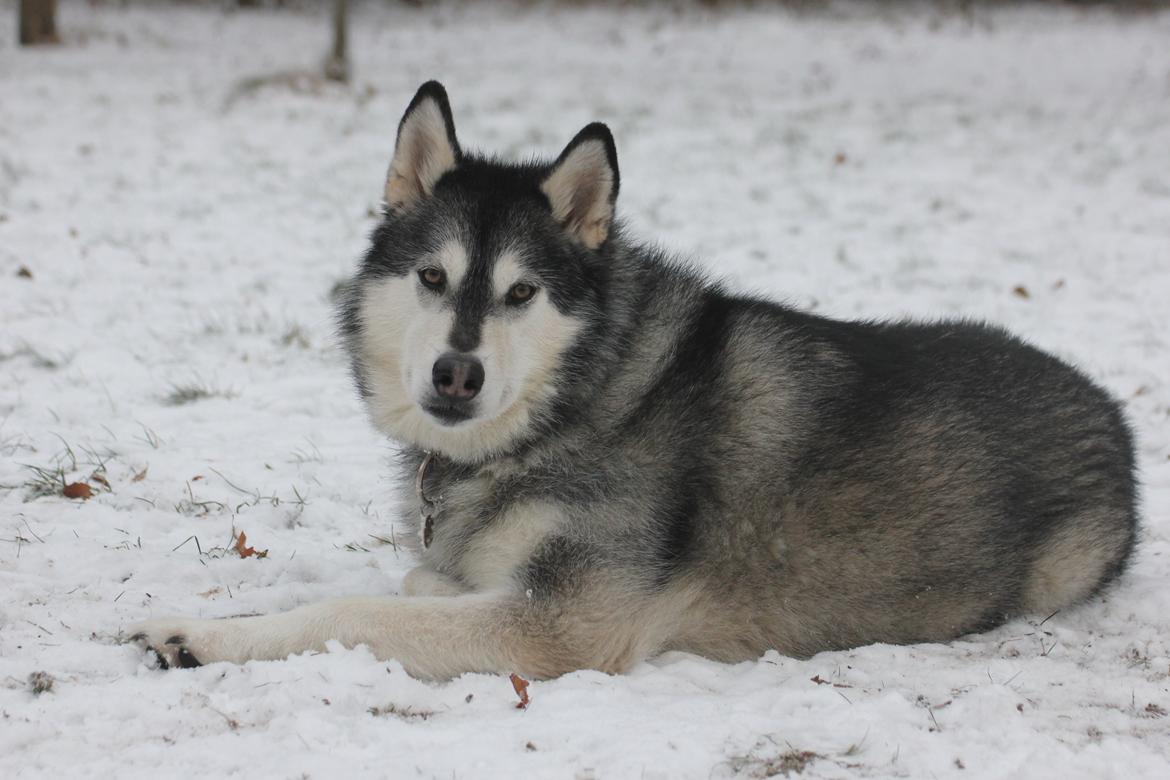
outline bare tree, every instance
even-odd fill
[[[346,83],[349,79],[349,70],[347,32],[348,0],[334,0],[333,9],[333,46],[330,54],[326,61],[324,71],[327,79]]]
[[[58,41],[55,22],[56,0],[20,0],[18,8],[19,20],[19,44],[24,45],[31,45],[47,43],[54,43]]]

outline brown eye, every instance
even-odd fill
[[[523,303],[531,299],[537,290],[533,285],[525,283],[517,283],[510,288],[507,295],[508,303],[513,304],[518,304]]]
[[[421,282],[430,289],[441,290],[445,284],[445,274],[441,269],[430,267],[419,270],[419,277]]]

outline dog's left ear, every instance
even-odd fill
[[[619,187],[619,176],[615,143],[608,127],[601,123],[592,123],[578,133],[561,154],[541,184],[541,189],[549,201],[553,216],[568,232],[588,248],[595,249],[605,242],[609,234],[614,215],[614,207]]]
[[[461,151],[455,133],[452,115],[446,91],[438,81],[429,81],[421,86],[405,112],[399,126],[394,154],[387,177],[385,192],[385,201],[391,209],[404,209],[424,197],[431,195],[436,184],[443,175],[457,166],[461,157]]]

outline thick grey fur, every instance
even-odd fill
[[[997,327],[976,322],[840,322],[729,290],[628,236],[617,221],[600,247],[588,249],[555,222],[540,186],[554,162],[512,164],[458,150],[458,163],[414,209],[386,212],[341,309],[341,322],[358,386],[369,397],[369,374],[360,354],[362,289],[383,277],[415,275],[422,252],[453,232],[465,239],[471,265],[463,290],[451,291],[458,309],[451,344],[468,352],[487,317],[504,316],[489,303],[491,267],[502,247],[519,247],[526,267],[561,313],[581,324],[578,337],[559,359],[555,392],[508,448],[485,455],[438,452],[425,491],[439,502],[433,545],[419,551],[423,564],[465,589],[463,556],[515,506],[535,501],[554,507],[560,519],[512,574],[510,589],[530,606],[514,630],[540,636],[547,646],[532,672],[553,674],[581,666],[619,669],[649,653],[678,648],[725,660],[750,659],[771,648],[796,656],[876,642],[944,641],[1028,613],[1045,614],[1086,600],[1122,572],[1135,544],[1137,521],[1133,442],[1120,405],[1082,372]],[[423,450],[403,441],[401,527],[416,532],[420,508],[413,481]],[[630,634],[628,654],[591,649],[590,631]],[[605,142],[617,192],[617,160],[609,130],[592,124],[581,136]],[[440,100],[453,145],[455,135],[445,91],[432,82],[415,98]],[[606,608],[574,609],[592,593],[621,594]],[[660,607],[670,621],[646,620]]]

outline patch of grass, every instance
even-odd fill
[[[34,500],[40,498],[52,496],[61,496],[67,483],[66,471],[59,462],[48,467],[42,467],[25,463],[24,468],[33,475],[21,485],[25,490],[25,500]]]
[[[40,671],[33,671],[28,678],[28,683],[29,689],[33,694],[38,696],[52,691],[54,686],[55,680],[51,675],[46,672]]]
[[[0,363],[21,358],[28,358],[34,367],[45,370],[58,370],[72,361],[73,354],[54,357],[46,354],[26,344],[11,352],[0,352]]]
[[[250,490],[239,485],[229,479],[221,472],[214,468],[209,468],[233,490],[249,498],[236,505],[234,512],[238,513],[245,507],[255,507],[263,503],[275,508],[287,503],[295,510],[290,519],[290,523],[295,521],[303,512],[309,502],[294,484],[290,486],[293,496],[292,498],[282,498],[274,493],[266,496],[258,489]]]
[[[291,462],[299,466],[309,462],[313,462],[320,463],[324,462],[324,457],[317,445],[311,440],[305,437],[307,448],[297,448],[292,451],[291,456]]]
[[[436,714],[432,711],[418,710],[408,707],[401,707],[392,703],[381,707],[372,707],[368,709],[369,714],[378,717],[395,717],[405,721],[426,720]]]
[[[765,743],[761,741],[754,750],[745,755],[734,757],[730,760],[730,766],[737,776],[753,778],[772,778],[782,776],[800,775],[811,763],[827,758],[823,755],[812,751],[798,749],[787,743],[787,749],[775,755],[759,755],[760,749]],[[769,736],[766,742],[776,743]]]
[[[214,511],[219,512],[229,510],[228,506],[222,502],[214,500],[199,500],[195,496],[189,480],[186,484],[187,497],[174,504],[175,511],[180,514],[203,516],[209,514]]]
[[[355,541],[339,546],[335,544],[334,547],[338,549],[343,549],[353,552],[371,552],[370,542],[363,543]],[[391,546],[396,552],[398,548],[397,543],[394,539],[370,534],[366,534],[369,538],[373,539],[376,544],[371,546]]]
[[[109,448],[100,449],[87,445],[73,446],[61,436],[54,434],[61,441],[63,449],[55,454],[48,465],[21,464],[30,475],[25,481],[16,487],[24,488],[26,502],[41,498],[66,495],[66,486],[75,482],[86,483],[91,490],[101,489],[110,490],[110,483],[106,477],[107,465],[118,454]]]
[[[759,768],[762,772],[761,777],[774,777],[778,775],[788,776],[792,774],[800,774],[813,762],[824,757],[814,752],[791,749],[774,758],[768,760]]]
[[[20,529],[18,525],[14,530],[13,538],[0,538],[0,542],[8,542],[16,545],[16,558],[20,557],[23,546],[31,544],[35,541],[43,544],[46,541],[36,533],[26,519],[21,518],[24,525],[24,530]],[[25,530],[32,538],[25,536]]]
[[[212,398],[232,399],[238,394],[231,390],[217,387],[200,379],[196,378],[182,383],[172,383],[169,390],[162,398],[163,403],[169,406],[179,406],[194,403]]]
[[[153,449],[157,450],[163,441],[159,435],[155,431],[144,424],[140,422],[138,424],[142,430],[142,436],[135,436],[135,438],[147,444]]]
[[[19,433],[8,436],[4,435],[0,431],[0,456],[9,457],[22,450],[31,452],[35,452],[35,448],[28,441],[26,435]],[[0,423],[0,428],[2,428],[2,423]]]

